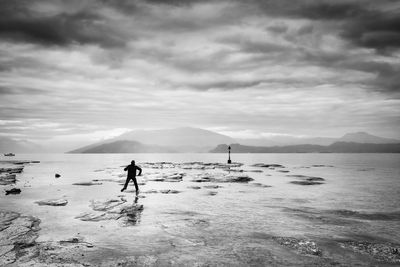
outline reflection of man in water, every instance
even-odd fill
[[[137,192],[139,190],[136,178],[136,170],[139,170],[139,172],[138,176],[140,176],[142,172],[142,169],[139,167],[135,165],[135,161],[133,160],[132,159],[131,164],[124,168],[124,171],[128,171],[127,178],[124,186],[121,190],[122,193],[127,187],[130,180],[132,179],[134,183]]]

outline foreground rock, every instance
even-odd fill
[[[15,173],[22,173],[22,170],[23,172],[24,167],[17,167],[13,168],[0,168],[0,173],[6,173],[10,174]]]
[[[318,185],[325,184],[320,182],[306,181],[292,181],[289,183],[300,185]]]
[[[98,185],[102,185],[102,183],[100,182],[80,182],[78,183],[73,183],[73,185],[84,186],[91,186]]]
[[[388,243],[384,244],[385,243],[374,243],[363,241],[365,242],[359,241],[345,241],[340,243],[341,247],[354,251],[361,254],[365,254],[370,256],[377,260],[382,262],[395,263],[400,263],[400,246],[398,243],[397,245]]]
[[[300,181],[291,181],[290,183],[294,184],[303,185],[316,185],[325,184],[321,181],[325,181],[325,179],[320,177],[309,176],[301,175],[287,175],[287,177],[292,177],[300,179]]]
[[[1,175],[0,178],[0,185],[8,185],[15,184],[16,182],[16,175],[14,174],[4,174],[6,175]]]
[[[286,247],[291,249],[302,255],[322,256],[322,252],[321,250],[314,241],[303,239],[299,239],[291,237],[273,237],[273,241],[274,240],[279,244]]]
[[[270,168],[284,168],[284,166],[279,164],[272,164],[256,163],[258,164],[254,164],[251,166],[255,167]]]
[[[38,235],[40,220],[31,216],[23,216],[18,213],[9,211],[0,211],[0,266],[3,266],[14,263],[20,258],[31,256],[33,256],[30,252],[29,248],[35,245],[35,240],[37,239]]]
[[[92,201],[90,206],[93,210],[93,212],[86,212],[79,215],[74,218],[84,221],[90,221],[95,222],[107,220],[118,220],[122,222],[122,224],[126,226],[131,225],[135,225],[140,222],[141,214],[144,208],[143,205],[137,203],[137,198],[133,204],[128,204],[126,200],[122,197],[119,199],[114,199],[103,201]]]
[[[21,193],[21,189],[17,188],[13,188],[9,190],[4,190],[6,191],[5,195],[13,194],[16,195],[14,194],[19,194]]]
[[[197,174],[195,179],[191,180],[194,182],[202,183],[203,182],[226,183],[247,183],[254,180],[254,179],[246,175],[232,175],[225,173],[200,173],[202,174]]]
[[[68,203],[69,202],[65,199],[49,199],[45,200],[37,201],[35,203],[41,206],[45,205],[50,206],[66,206]]]

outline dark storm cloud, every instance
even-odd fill
[[[30,42],[43,45],[55,45],[62,46],[74,44],[97,44],[104,47],[119,47],[124,45],[126,40],[115,31],[111,31],[101,16],[95,13],[85,10],[74,13],[62,13],[46,16],[32,11],[22,4],[18,5],[12,2],[2,1],[0,5],[0,38],[22,42]]]
[[[350,41],[355,45],[368,48],[373,48],[380,52],[389,52],[400,48],[400,10],[392,12],[374,12],[358,17],[350,21],[341,33],[342,37]]]

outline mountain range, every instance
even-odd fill
[[[203,129],[187,127],[182,128],[151,130],[139,130],[131,131],[115,137],[78,148],[67,153],[181,153],[190,152],[194,153],[226,151],[226,147],[218,145],[230,145],[235,148],[235,152],[253,153],[259,151],[286,151],[286,153],[295,152],[326,152],[337,151],[336,146],[345,146],[350,148],[341,150],[345,151],[362,150],[359,146],[366,146],[366,144],[399,144],[400,140],[384,138],[372,135],[365,132],[348,133],[343,136],[338,138],[324,137],[305,138],[286,135],[276,135],[268,137],[259,138],[235,139],[229,136]],[[19,153],[24,152],[34,153],[43,151],[43,148],[31,142],[23,141],[18,141],[8,138],[0,137],[0,150],[2,153],[13,152]],[[378,146],[368,146],[367,151],[379,150]],[[357,150],[356,145],[349,143],[359,143]]]
[[[393,144],[400,144],[400,140],[390,139],[375,136],[364,132],[350,133],[338,138],[326,138],[322,137],[312,138],[301,138],[286,136],[275,136],[268,139],[234,139],[228,136],[202,129],[186,127],[180,128],[161,130],[148,130],[132,131],[111,139],[80,148],[72,151],[70,153],[169,153],[196,152],[210,152],[215,153],[222,152],[226,152],[228,144],[232,144],[233,151],[240,153],[301,153],[320,152],[324,153],[335,152],[341,153],[354,152],[396,152],[398,151]],[[267,144],[267,146],[261,146],[258,144]]]

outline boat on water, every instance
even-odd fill
[[[5,153],[4,156],[15,156],[15,154],[13,153]]]

